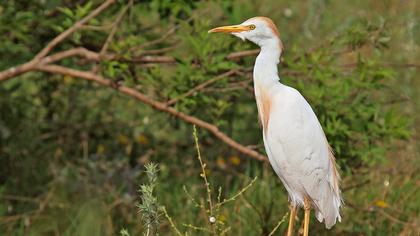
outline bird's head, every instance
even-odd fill
[[[261,47],[275,45],[280,47],[278,48],[282,51],[284,50],[283,45],[280,39],[280,35],[275,24],[274,24],[272,20],[266,17],[254,17],[247,20],[242,23],[237,25],[225,26],[214,28],[208,31],[210,33],[215,33],[220,32],[225,33],[229,33],[238,37],[244,40],[248,40],[256,44]]]

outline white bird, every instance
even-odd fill
[[[284,48],[278,31],[272,20],[266,17],[254,17],[238,25],[224,26],[211,29],[208,33],[217,32],[229,33],[244,40],[249,40],[262,48],[256,59],[253,72],[254,91],[260,120],[262,125],[263,137],[266,152],[272,167],[284,185],[288,193],[291,206],[291,211],[287,235],[292,235],[294,220],[296,216],[296,207],[305,207],[304,235],[308,235],[310,210],[314,208],[316,218],[321,222],[325,221],[325,225],[329,230],[335,223],[342,220],[339,212],[342,202],[339,186],[339,175],[336,168],[335,159],[322,128],[312,108],[301,94],[295,89],[281,83],[278,74],[277,66],[282,52]]]

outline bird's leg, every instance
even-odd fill
[[[296,216],[296,206],[293,204],[292,203],[291,208],[289,222],[287,234],[287,236],[292,236],[293,233],[293,229],[294,223]]]
[[[309,230],[310,216],[310,212],[311,204],[308,198],[306,197],[305,196],[304,203],[304,208],[305,212],[304,219],[304,236],[308,236]]]

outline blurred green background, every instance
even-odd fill
[[[336,154],[342,177],[341,184],[345,205],[342,211],[343,221],[328,231],[312,217],[310,235],[420,235],[420,164],[418,138],[419,119],[420,3],[415,0],[399,1],[395,0],[347,1],[314,0],[300,1],[269,0],[205,1],[177,0],[123,1],[119,0],[59,45],[54,52],[80,46],[99,53],[116,22],[118,26],[106,52],[119,57],[95,63],[77,57],[61,60],[60,65],[87,71],[93,70],[123,85],[132,87],[158,101],[167,102],[176,109],[209,122],[240,143],[264,153],[252,88],[252,68],[255,56],[227,59],[230,53],[257,48],[252,44],[227,35],[209,35],[206,31],[215,26],[239,23],[251,17],[260,15],[270,17],[277,24],[286,49],[279,69],[282,82],[299,90],[310,103],[318,116]],[[195,205],[205,203],[207,196],[195,150],[192,125],[149,107],[114,90],[68,76],[32,72],[0,83],[0,235],[119,235],[122,228],[132,235],[145,234],[144,212],[139,214],[136,205],[144,201],[144,192],[138,192],[139,186],[148,182],[143,165],[150,162],[158,164],[159,170],[153,193],[159,207],[165,207],[174,224],[184,235],[209,235],[204,229],[209,228],[207,214]],[[232,235],[268,235],[288,211],[287,194],[269,164],[256,161],[234,150],[203,129],[198,128],[198,138],[213,196],[216,201],[221,186],[221,198],[228,198],[244,188],[255,177],[259,177],[244,193],[222,207],[217,214],[219,234]],[[0,3],[0,71],[23,63],[34,57],[49,41],[95,9],[103,1],[91,0],[39,0],[35,1],[11,0]],[[158,231],[160,235],[176,235],[168,219],[159,211]],[[233,72],[188,96],[183,95],[194,87],[229,71]],[[170,63],[147,62],[144,56],[172,58]],[[275,235],[283,235],[288,222],[281,224]],[[296,224],[299,229],[303,219],[302,211]],[[121,22],[116,20],[123,11]]]

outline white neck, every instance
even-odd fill
[[[281,51],[279,39],[271,39],[266,41],[261,45],[261,50],[259,54],[256,59],[254,67],[253,75],[254,79],[254,84],[269,86],[271,84],[280,80],[278,73],[277,65],[279,62]]]

